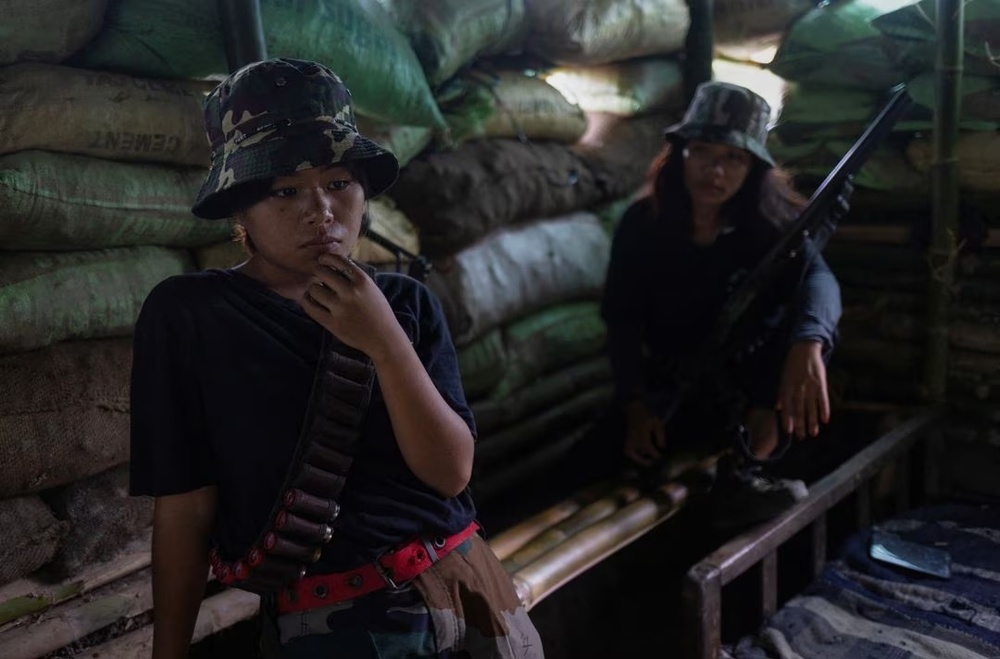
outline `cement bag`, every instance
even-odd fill
[[[494,76],[478,72],[458,78],[449,83],[437,98],[451,131],[451,137],[458,141],[480,138],[507,138],[514,137],[570,143],[576,142],[586,131],[586,118],[580,107],[566,99],[562,93],[542,79],[515,71],[503,71]]]
[[[644,58],[595,67],[558,67],[544,74],[546,81],[586,112],[599,112],[628,117],[662,110],[683,111],[686,104],[683,87],[683,72],[680,64],[675,58]]]
[[[150,164],[126,163],[95,158],[35,150],[0,157],[0,249],[53,251],[146,245],[191,247],[221,241],[230,233],[227,223],[199,219],[191,214],[190,207],[204,178],[204,170]]]
[[[883,13],[872,21],[874,27],[900,45],[896,57],[910,61],[917,61],[922,71],[933,71],[935,66],[937,36],[936,13],[937,8],[935,0],[922,0],[918,2],[911,2],[893,11]],[[1000,30],[1000,2],[996,0],[973,0],[964,3],[964,60],[963,65],[965,74],[989,76],[998,75],[995,60]]]
[[[964,75],[962,79],[962,93],[961,106],[962,128],[968,130],[996,130],[1000,121],[1000,80],[994,77]],[[936,73],[930,72],[920,75],[908,83],[907,87],[910,95],[923,110],[928,119],[928,123],[931,123],[936,100]],[[982,122],[978,128],[973,126],[975,121]]]
[[[524,51],[546,60],[565,65],[597,65],[650,55],[674,53],[683,50],[690,21],[686,0],[547,0],[532,0],[526,3],[527,21],[530,27],[524,43]]]
[[[379,0],[393,18],[399,30],[408,37],[431,85],[436,87],[451,77],[467,64],[482,57],[519,51],[526,31],[525,16],[525,0],[436,0],[432,2],[415,2],[411,0]]]
[[[507,368],[507,356],[501,329],[497,328],[488,332],[482,337],[457,351],[458,364],[464,390],[468,400],[474,400],[484,396],[498,384],[504,376]]]
[[[919,71],[919,64],[893,58],[891,54],[898,44],[871,25],[877,17],[914,2],[914,0],[845,0],[841,2],[825,4],[812,10],[793,24],[769,67],[777,76],[799,82],[883,91],[900,82],[904,82]]]
[[[271,57],[291,57],[322,62],[334,70],[351,90],[359,113],[403,125],[428,126],[442,124],[421,66],[405,37],[396,29],[391,18],[375,0],[262,0],[260,4],[267,51]],[[109,10],[105,24],[97,38],[72,61],[84,68],[113,70],[166,78],[198,78],[228,72],[217,2],[201,0],[117,0]]]
[[[606,337],[606,327],[600,315],[598,302],[589,301],[560,305],[546,309],[508,325],[503,331],[508,367],[502,379],[490,393],[491,399],[503,399],[541,376],[597,354],[604,348]]]
[[[606,357],[602,356],[575,364],[543,377],[501,399],[486,399],[472,402],[471,407],[480,435],[489,435],[504,427],[510,426],[594,388],[601,386],[611,380],[610,366]]]
[[[679,120],[682,112],[672,113],[658,113],[629,118],[625,118],[603,113],[588,113],[588,132],[572,149],[586,164],[599,191],[600,201],[609,201],[633,195],[645,182],[651,163],[665,145],[663,134],[664,129]]]
[[[829,139],[857,140],[889,99],[885,93],[855,89],[826,87],[793,83],[788,86],[778,120],[772,134],[778,136],[784,144],[795,145]],[[909,84],[908,89],[915,102],[892,128],[894,133],[911,133],[933,129],[933,81],[920,77]],[[964,130],[991,130],[996,128],[996,122],[983,121],[966,114],[960,125]],[[989,100],[985,94],[980,99],[979,111],[988,111]],[[971,91],[974,82],[965,88]]]
[[[406,126],[392,125],[359,115],[356,118],[358,128],[362,135],[374,141],[394,154],[401,167],[407,164],[431,143],[433,136],[433,131],[430,127],[416,126]]]
[[[555,405],[487,436],[481,433],[476,449],[473,470],[474,482],[495,472],[499,466],[527,459],[527,455],[553,445],[570,430],[597,419],[606,411],[613,397],[613,385],[607,384],[593,387],[568,400],[561,400]]]
[[[109,0],[8,0],[3,3],[3,21],[0,25],[0,65],[26,61],[53,63],[60,62],[87,44],[98,32]]]
[[[929,180],[909,163],[904,154],[903,147],[897,143],[890,142],[877,149],[866,162],[853,181],[855,187],[888,192],[926,195],[929,191]],[[853,144],[854,140],[826,140],[787,147],[775,142],[769,142],[768,147],[772,155],[796,174],[816,180],[824,179]]]
[[[141,305],[149,291],[163,279],[193,269],[193,263],[186,252],[157,247],[135,247],[93,251],[57,253],[24,252],[0,254],[0,354],[35,349],[65,340],[130,335]]]
[[[372,223],[371,228],[380,235],[390,240],[412,254],[420,254],[420,241],[416,228],[402,212],[397,209],[391,199],[383,198],[370,201],[368,208]],[[374,264],[395,263],[396,257],[391,251],[362,236],[351,255],[357,260]]]
[[[993,132],[965,132],[960,134],[956,147],[960,185],[964,190],[995,193],[1000,190],[1000,134]],[[912,140],[907,149],[908,160],[920,171],[926,173],[930,171],[934,159],[933,140],[929,136]]]
[[[37,149],[86,155],[115,160],[143,161],[208,167],[211,152],[203,129],[202,106],[204,95],[214,86],[208,82],[155,80],[42,64],[20,64],[0,69],[0,153]]]
[[[439,295],[456,346],[467,345],[490,330],[547,307],[562,303],[596,298],[602,289],[610,248],[610,240],[593,214],[579,212],[559,218],[540,220],[522,227],[501,230],[461,252],[431,275],[427,284]]]
[[[553,217],[589,206],[601,200],[601,190],[587,165],[565,145],[552,142],[524,143],[511,139],[471,140],[454,150],[421,155],[407,166],[389,193],[406,216],[418,227],[423,253],[434,259],[454,254],[498,228],[538,217]]]
[[[757,37],[783,32],[799,18],[815,7],[815,0],[716,0],[713,4],[713,23],[715,40],[718,45],[737,45]]]
[[[879,109],[879,94],[872,91],[791,83],[787,88],[780,113],[773,131],[783,142],[791,144],[828,138],[848,138],[860,135]]]
[[[150,497],[129,497],[129,469],[127,464],[110,469],[99,474],[43,494],[43,499],[50,507],[57,518],[69,523],[69,534],[47,569],[57,578],[65,579],[79,573],[83,568],[117,554],[131,542],[143,536],[152,525],[153,501]]]
[[[129,453],[129,390],[132,349],[131,338],[62,343],[42,349],[0,357],[0,379],[4,384],[4,395],[0,400],[0,498],[48,489],[90,476],[127,461]]]
[[[66,523],[58,521],[39,497],[31,496],[0,501],[0,528],[4,529],[0,536],[0,585],[6,584],[26,576],[46,564],[57,551],[68,530]]]

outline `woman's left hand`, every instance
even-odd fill
[[[409,341],[384,295],[372,279],[353,261],[337,254],[325,254],[319,257],[314,282],[307,290],[302,302],[303,307],[307,314],[344,343],[367,354],[376,361],[402,342],[409,346]]]
[[[786,358],[778,393],[777,408],[780,412],[783,432],[796,435],[800,440],[808,434],[815,437],[819,432],[820,423],[829,423],[830,411],[825,364],[822,355],[822,342],[809,340],[797,342],[792,345]]]

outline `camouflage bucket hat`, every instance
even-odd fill
[[[666,129],[665,136],[668,140],[684,142],[694,139],[716,143],[726,144],[747,150],[769,166],[774,166],[775,162],[765,147],[771,110],[770,106],[764,98],[744,87],[732,84],[712,81],[700,84],[682,122]]]
[[[337,75],[321,64],[295,59],[277,58],[251,64],[234,72],[210,93],[204,104],[204,121],[212,152],[211,168],[192,209],[194,215],[208,219],[221,219],[231,216],[236,201],[234,192],[244,183],[286,175],[312,167],[351,162],[364,167],[368,197],[375,197],[389,188],[399,175],[399,164],[392,153],[359,134],[356,125],[351,94]]]

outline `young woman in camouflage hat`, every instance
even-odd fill
[[[706,391],[699,401],[681,408],[666,426],[661,412],[669,395],[666,373],[671,360],[695,347],[711,329],[735,276],[754,267],[805,203],[765,148],[770,108],[765,100],[745,87],[718,82],[701,84],[681,123],[666,129],[667,145],[652,166],[647,194],[629,206],[615,232],[603,304],[617,398],[625,417],[624,454],[634,463],[647,468],[662,460],[664,452],[696,446],[724,445],[732,434],[718,393]],[[800,264],[783,272],[774,286],[762,292],[757,312],[758,328],[748,338],[746,356],[731,372],[746,402],[737,413],[749,431],[749,444],[739,443],[735,468],[720,470],[717,491],[726,483],[738,485],[715,522],[749,523],[774,514],[806,493],[801,481],[768,480],[761,465],[778,457],[785,447],[778,437],[815,435],[830,416],[825,360],[833,347],[841,309],[838,283],[811,243],[812,255],[804,272]]]
[[[212,149],[212,167],[192,211],[204,219],[234,219],[250,257],[239,267],[171,277],[149,293],[136,326],[132,388],[131,486],[133,494],[155,496],[153,548],[154,658],[186,658],[210,565],[219,581],[262,594],[263,654],[276,657],[472,657],[543,657],[540,640],[502,567],[476,532],[475,509],[467,488],[471,473],[475,427],[461,387],[455,351],[438,301],[423,284],[401,274],[376,274],[348,258],[364,227],[366,200],[385,191],[399,174],[395,156],[357,133],[349,91],[328,67],[300,60],[274,59],[244,67],[224,80],[205,101],[205,122]]]

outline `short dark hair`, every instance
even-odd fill
[[[232,188],[230,192],[233,201],[230,220],[233,226],[234,236],[234,241],[240,244],[248,255],[253,255],[256,249],[252,239],[238,219],[239,215],[268,196],[276,179],[274,177],[255,181],[248,182]],[[352,177],[362,186],[366,203],[362,218],[360,235],[364,236],[371,227],[371,218],[367,205],[369,187],[365,168],[356,162],[349,162],[342,165],[351,172]]]

